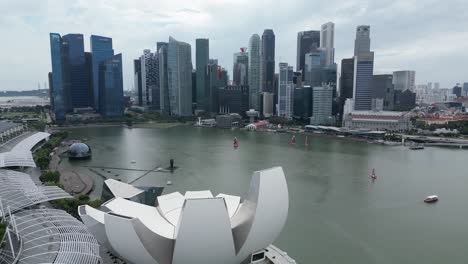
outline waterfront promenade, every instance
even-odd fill
[[[61,166],[61,157],[68,149],[72,142],[66,141],[60,144],[54,152],[49,165],[49,169],[52,171],[58,171],[60,174],[60,182],[63,186],[65,190],[70,193],[79,194],[88,194],[92,191],[94,184],[94,180],[88,175],[83,174],[78,172],[74,170],[68,169]]]

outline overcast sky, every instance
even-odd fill
[[[47,73],[51,71],[49,33],[56,32],[62,35],[69,33],[81,33],[85,35],[85,48],[89,52],[89,35],[94,34],[112,37],[115,52],[124,54],[124,89],[131,89],[133,84],[133,59],[138,57],[144,49],[155,50],[157,41],[167,41],[169,36],[190,43],[195,54],[195,38],[210,38],[210,58],[217,58],[222,66],[228,69],[231,76],[233,52],[238,52],[240,47],[247,47],[250,36],[254,33],[261,35],[265,28],[272,28],[276,36],[276,62],[287,62],[295,67],[297,31],[318,30],[322,24],[331,21],[335,23],[335,60],[339,64],[341,58],[352,57],[356,25],[366,24],[371,26],[371,48],[375,53],[375,73],[389,73],[395,70],[416,70],[416,83],[440,82],[442,87],[452,87],[458,82],[468,81],[468,2],[464,0],[321,0],[288,1],[268,0],[78,0],[73,1],[53,0],[0,0],[0,90],[19,90],[36,89],[39,81],[42,88],[47,80]]]

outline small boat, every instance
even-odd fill
[[[420,145],[413,145],[408,148],[411,150],[420,150],[424,149],[424,146]]]
[[[290,145],[295,145],[296,141],[295,136],[292,136],[291,140],[290,138]]]
[[[134,160],[132,160],[131,163],[136,163],[136,161]]]
[[[375,173],[375,168],[372,169],[371,178],[372,180],[376,180],[377,178],[376,174]]]
[[[172,181],[169,180],[165,183],[168,185],[172,185]]]
[[[239,146],[239,142],[236,136],[234,139],[234,143],[233,144],[234,148],[238,148]]]
[[[438,196],[436,195],[430,195],[432,196],[427,196],[424,200],[425,203],[434,203],[438,201]]]

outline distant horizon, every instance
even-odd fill
[[[465,71],[468,66],[468,34],[466,30],[468,23],[462,16],[468,11],[468,5],[458,5],[456,0],[442,2],[431,0],[424,3],[432,8],[422,11],[417,1],[391,0],[368,2],[354,0],[343,3],[337,0],[313,3],[301,1],[290,1],[281,4],[271,0],[261,3],[244,0],[231,1],[199,0],[193,1],[188,8],[179,8],[184,5],[182,1],[161,2],[157,1],[114,1],[106,3],[87,0],[71,3],[54,0],[46,2],[20,0],[0,3],[0,9],[9,11],[1,17],[0,33],[8,37],[3,40],[0,52],[0,91],[34,90],[40,82],[41,88],[47,80],[47,73],[51,71],[49,33],[56,32],[61,34],[80,33],[84,35],[85,49],[89,51],[89,36],[94,35],[112,37],[115,53],[123,53],[124,90],[131,90],[133,83],[133,60],[139,57],[145,48],[154,52],[158,41],[167,41],[171,36],[192,46],[192,63],[195,68],[195,38],[210,38],[210,58],[218,59],[221,66],[227,69],[232,80],[232,56],[242,47],[247,47],[250,36],[255,33],[261,35],[264,29],[273,29],[276,39],[275,68],[281,62],[286,62],[296,68],[296,43],[298,31],[320,30],[321,25],[330,21],[335,23],[335,62],[339,66],[342,58],[352,58],[356,27],[360,25],[371,25],[371,50],[375,52],[375,63],[374,74],[390,73],[397,70],[416,70],[416,84],[422,84],[438,82],[446,89],[468,81]],[[314,12],[309,11],[312,6]]]

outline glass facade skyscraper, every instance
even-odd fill
[[[124,112],[123,91],[122,63],[122,54],[117,54],[101,63],[99,71],[100,103],[101,113],[104,117],[113,118],[122,117]]]
[[[175,39],[170,36],[168,46],[168,55],[167,59],[168,77],[168,85],[170,108],[171,115],[178,116],[192,116],[192,72],[191,49],[189,44],[175,40]]]
[[[52,106],[56,121],[61,121],[65,120],[65,114],[68,108],[67,103],[67,99],[68,97],[67,92],[64,88],[62,76],[62,69],[63,65],[62,60],[62,39],[60,35],[56,33],[50,33],[51,62],[52,66],[52,79],[53,95],[52,93],[53,101],[52,99],[53,104]]]
[[[275,37],[274,33],[272,29],[265,29],[262,36],[261,59],[261,68],[262,72],[261,76],[262,86],[262,92],[267,92],[272,93],[276,92],[274,88],[275,61]]]
[[[249,105],[250,109],[254,109],[260,112],[260,104],[261,106],[260,99],[261,84],[260,73],[261,58],[260,49],[260,38],[258,34],[253,34],[249,41],[248,76],[249,93],[249,101],[250,101]]]
[[[85,54],[84,49],[84,42],[82,34],[68,34],[62,37],[62,42],[65,52],[64,58],[66,62],[64,66],[66,70],[65,74],[68,74],[70,88],[69,88],[71,99],[71,108],[83,108],[92,106],[89,85],[89,79],[90,77],[86,68]]]
[[[372,106],[372,90],[371,83],[373,76],[374,57],[374,53],[370,51],[370,26],[357,26],[355,45],[354,68],[354,82],[353,86],[354,110],[371,110]]]
[[[112,41],[112,38],[94,35],[91,35],[90,40],[90,45],[92,56],[92,81],[93,85],[92,89],[93,91],[93,105],[97,112],[99,110],[99,68],[101,63],[113,57],[114,53]]]
[[[235,53],[233,59],[234,63],[233,68],[233,84],[236,85],[248,85],[248,58],[249,60],[248,52],[242,49],[241,52]]]
[[[320,47],[320,31],[316,31],[310,30],[312,31],[303,31],[298,33],[297,40],[297,50],[296,67],[296,71],[302,72],[304,78],[305,66],[305,56],[306,54],[314,51]]]
[[[167,45],[165,45],[160,47],[158,51],[159,71],[160,95],[160,103],[161,113],[164,114],[169,115],[170,113],[169,89],[168,82],[168,63],[167,65],[168,59],[167,61],[168,53],[168,49]]]
[[[279,69],[278,90],[277,95],[278,93],[278,98],[277,107],[278,115],[290,119],[292,119],[294,107],[293,108],[294,100],[294,95],[293,72],[293,67],[288,65],[287,63],[279,63]]]
[[[196,97],[197,109],[202,110],[209,111],[209,107],[208,96],[209,98],[208,75],[209,53],[209,39],[196,39]]]

